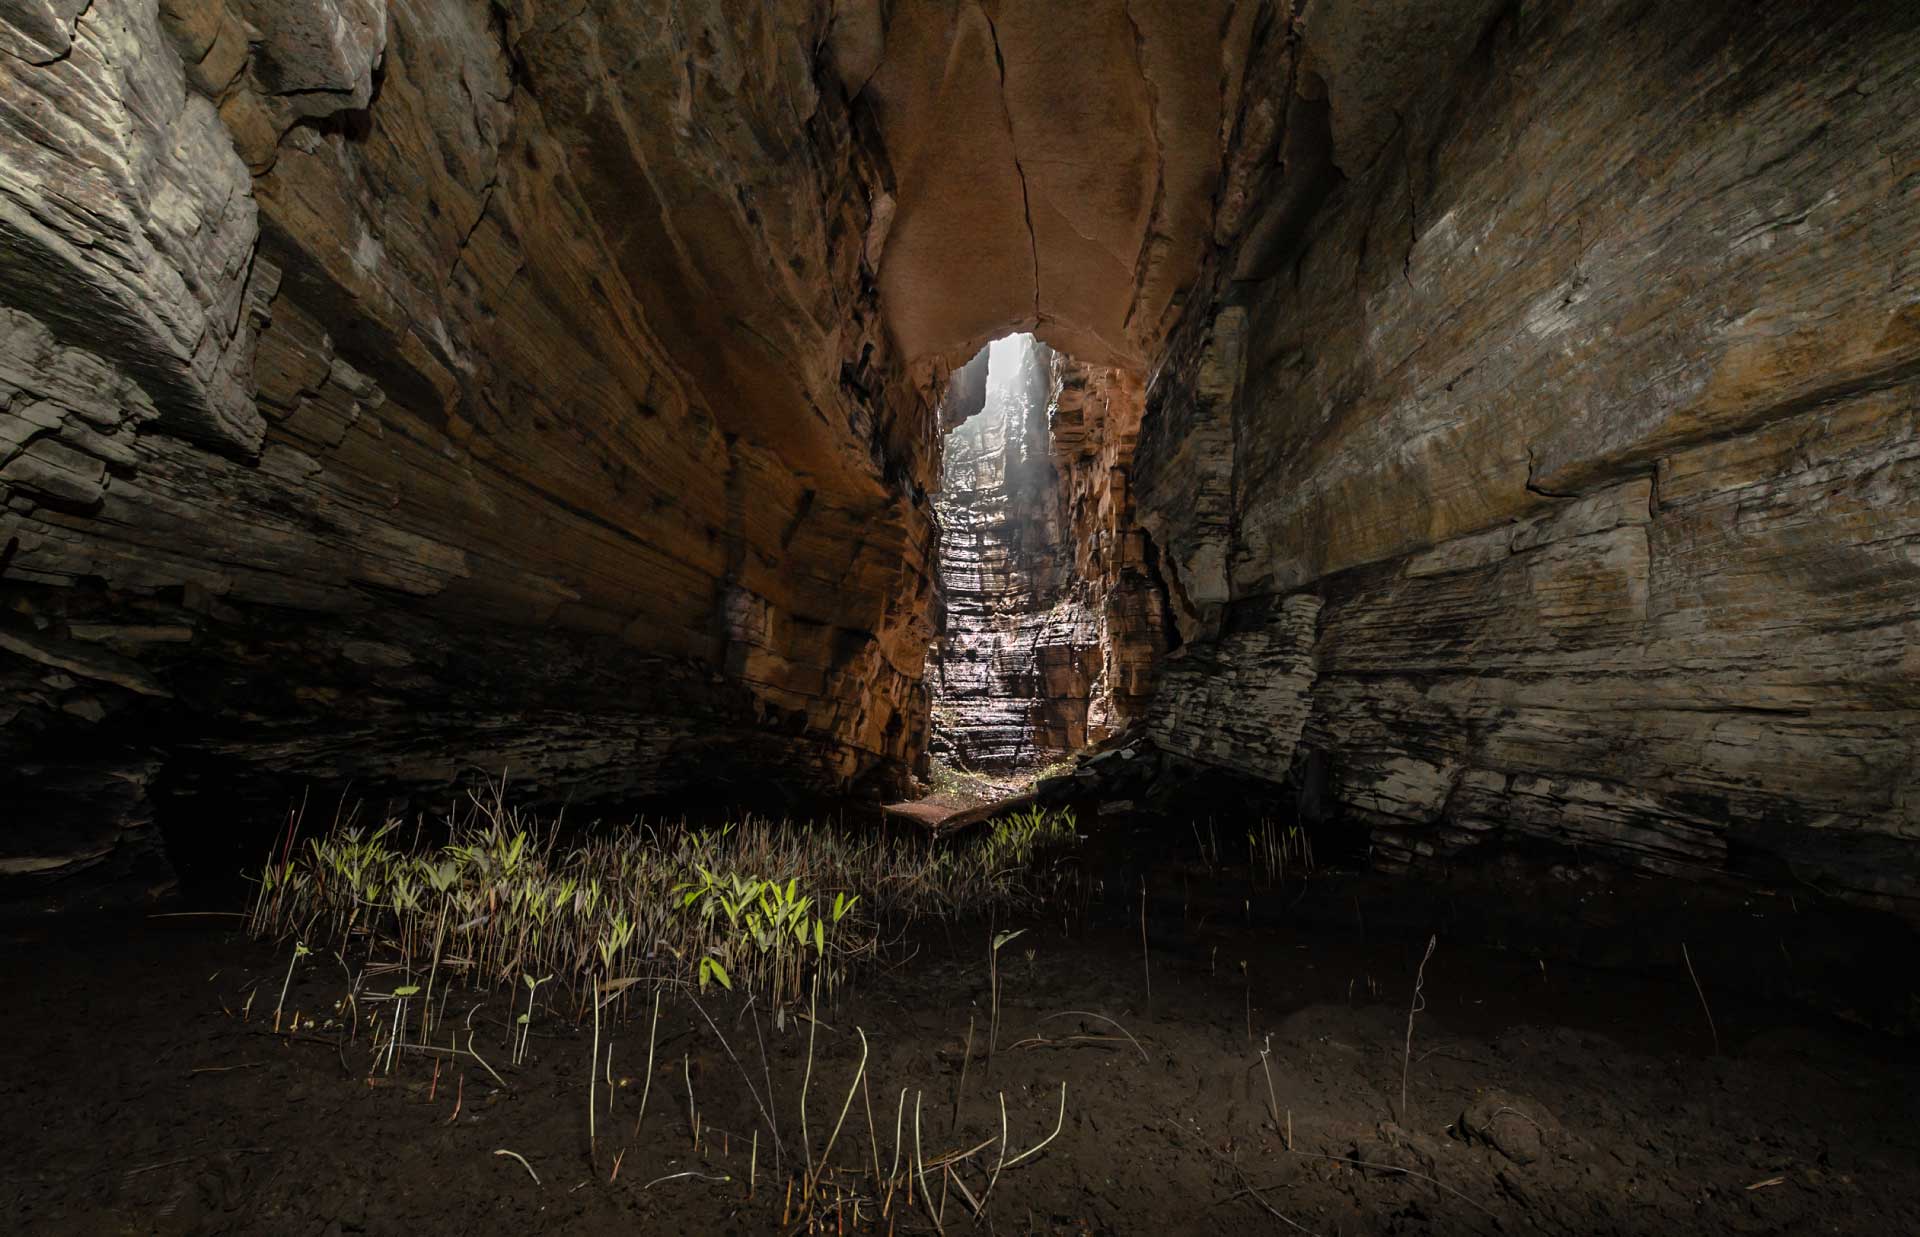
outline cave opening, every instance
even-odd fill
[[[1144,540],[1125,510],[1129,455],[1141,413],[1140,384],[1123,370],[1080,363],[1027,332],[994,339],[952,374],[938,408],[942,440],[935,508],[940,529],[936,574],[942,604],[926,672],[931,696],[929,746],[936,788],[954,773],[995,775],[1021,786],[1112,736],[1141,715],[1168,628],[1148,555],[1126,549]]]
[[[1062,661],[1079,662],[1088,650],[1061,621],[1067,586],[1058,503],[1058,477],[1053,464],[1049,412],[1053,351],[1026,333],[995,340],[958,372],[942,409],[941,483],[935,504],[941,528],[937,572],[944,613],[929,660],[931,695],[930,754],[967,771],[1011,773],[1050,761],[1085,746],[1086,684],[1050,672]]]

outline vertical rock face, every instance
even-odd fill
[[[982,374],[976,362],[957,372],[948,392],[942,486],[936,503],[941,526],[939,568],[945,620],[930,663],[935,745],[970,769],[1006,769],[1040,764],[1105,737],[1140,715],[1150,697],[1155,660],[1163,645],[1161,596],[1143,558],[1141,535],[1131,527],[1125,476],[1140,413],[1139,385],[1123,373],[1070,361],[1024,335],[993,344],[990,369]]]
[[[1363,83],[1337,55],[1368,6],[1313,5],[1280,50],[1292,92],[1251,102],[1240,124],[1286,116],[1274,146],[1300,155],[1275,171],[1185,322],[1150,400],[1135,492],[1160,549],[1181,626],[1207,679],[1245,684],[1240,707],[1208,702],[1186,667],[1169,673],[1157,714],[1190,752],[1279,779],[1299,743],[1326,756],[1334,799],[1387,863],[1466,859],[1479,847],[1542,842],[1659,871],[1799,882],[1913,911],[1920,886],[1920,571],[1920,475],[1914,457],[1920,371],[1920,110],[1899,82],[1920,62],[1920,22],[1872,5],[1829,14],[1717,4],[1680,11],[1600,4],[1517,8],[1491,21],[1463,8],[1465,58],[1428,79]],[[1247,707],[1270,718],[1278,741],[1257,741]],[[1308,603],[1318,610],[1310,655],[1299,652]],[[1394,124],[1367,119],[1385,99]]]
[[[1086,741],[1098,742],[1142,717],[1153,697],[1160,658],[1179,636],[1170,623],[1166,590],[1152,542],[1139,525],[1133,502],[1132,466],[1145,404],[1141,380],[1128,370],[1085,364],[1056,353],[1053,362],[1051,442],[1062,527],[1071,557],[1070,575],[1097,622],[1102,667],[1089,692]]]
[[[965,768],[1000,769],[1040,763],[1051,754],[1084,742],[1087,687],[1097,669],[1088,663],[1097,651],[1083,608],[1070,601],[1047,421],[1051,351],[1028,336],[1015,336],[991,345],[979,409],[947,432],[937,507],[940,529],[939,577],[944,606],[943,629],[929,665],[935,750],[948,749]],[[950,404],[965,405],[969,392],[958,382],[950,390]]]
[[[885,156],[817,55],[831,15],[814,3],[543,6],[411,0],[99,0],[12,8],[0,18],[0,755],[0,798],[34,806],[31,823],[9,813],[0,850],[41,873],[107,862],[93,833],[187,801],[202,777],[232,793],[261,782],[274,812],[303,780],[402,793],[502,770],[533,797],[623,799],[705,781],[729,796],[776,784],[824,793],[902,781],[924,748],[923,658],[931,633],[933,404],[893,361],[874,295],[888,173]]]

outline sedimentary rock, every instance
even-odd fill
[[[279,780],[404,790],[504,770],[532,797],[628,798],[696,781],[769,769],[781,785],[828,790],[904,779],[924,741],[933,406],[893,363],[875,301],[872,229],[886,162],[812,55],[830,17],[817,6],[695,5],[653,12],[356,0],[327,6],[104,0],[30,27],[49,54],[0,54],[0,260],[7,274],[0,342],[0,571],[9,679],[3,749],[16,797],[67,769],[158,757],[163,799],[178,769],[219,763]],[[72,790],[67,815],[126,814]]]
[[[1064,13],[1055,5],[988,0],[934,0],[893,7],[865,89],[892,162],[899,200],[881,273],[887,317],[906,360],[961,354],[1009,332],[1038,330],[1049,343],[1084,362],[1144,369],[1174,315],[1173,303],[1202,254],[1226,147],[1225,127],[1254,23],[1267,6],[1212,0],[1092,0]],[[885,8],[872,0],[842,9]]]
[[[1899,82],[1920,55],[1920,24],[1886,9],[1827,14],[1720,4],[1679,13],[1604,4],[1516,9],[1483,28],[1467,61],[1383,129],[1346,114],[1321,41],[1332,5],[1307,11],[1294,101],[1267,109],[1310,120],[1298,100],[1329,90],[1332,139],[1308,213],[1285,192],[1266,195],[1290,222],[1248,221],[1240,249],[1282,235],[1285,274],[1193,312],[1151,398],[1136,496],[1161,548],[1183,623],[1228,680],[1254,672],[1247,651],[1290,637],[1285,597],[1322,601],[1302,744],[1324,756],[1345,822],[1369,831],[1376,860],[1402,864],[1463,858],[1485,844],[1541,843],[1656,871],[1794,882],[1911,910],[1920,819],[1920,676],[1916,676],[1920,475],[1912,459],[1920,335],[1912,256],[1920,239],[1920,110]],[[1188,749],[1245,769],[1249,725],[1224,708]],[[1285,777],[1300,693],[1288,689],[1270,713],[1280,740],[1251,764]]]
[[[968,769],[1003,769],[1042,764],[1109,736],[1142,714],[1151,695],[1155,661],[1163,646],[1163,596],[1141,557],[1143,535],[1132,526],[1126,474],[1141,409],[1139,385],[1121,372],[1069,360],[1023,336],[994,345],[977,409],[947,434],[938,500],[943,621],[929,668],[936,745]],[[948,406],[970,403],[976,378],[962,369],[948,389]]]
[[[1295,594],[1280,601],[1265,614],[1243,616],[1241,627],[1214,640],[1188,645],[1168,660],[1162,669],[1146,730],[1160,749],[1199,762],[1277,781],[1288,772],[1310,712],[1318,670],[1318,618],[1323,602],[1312,594]]]
[[[306,781],[407,795],[504,769],[529,797],[609,801],[719,780],[721,797],[780,788],[833,793],[903,786],[925,747],[938,394],[950,369],[1010,315],[931,290],[954,275],[928,245],[957,178],[978,198],[989,174],[937,149],[949,122],[909,101],[923,54],[991,87],[981,105],[1024,161],[1039,222],[993,238],[1066,280],[1089,228],[1107,249],[1095,283],[1035,294],[1032,270],[1013,291],[1017,319],[1047,317],[1137,362],[1195,262],[1195,226],[1223,157],[1219,121],[1237,44],[1197,37],[1171,5],[1104,4],[1094,24],[1121,60],[1080,59],[1082,87],[1118,86],[1127,104],[1057,134],[1059,24],[1000,6],[892,13],[870,2],[689,0],[653,5],[427,0],[34,0],[0,15],[0,554],[8,795],[58,783],[65,816],[172,819],[194,782],[223,776],[283,805]],[[89,798],[87,770],[148,766],[135,795]],[[1112,147],[1109,170],[1053,164],[1055,154],[1085,140]]]

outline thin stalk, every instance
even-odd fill
[[[856,1027],[861,1043],[861,1055],[854,1080],[851,1084],[838,1119],[823,1150],[819,1171],[810,1183],[809,1190],[818,1185],[819,1174],[826,1171],[832,1151],[851,1105],[855,1092],[864,1078],[868,1054],[868,1044],[862,1028]]]
[[[957,1130],[958,1115],[963,1098],[967,1071],[970,1063],[974,1031],[974,1017],[970,1013],[963,1058],[954,1095],[950,1125],[950,1132]]]
[[[683,1054],[683,1075],[689,1100],[689,1116],[693,1150],[697,1153],[699,1149],[700,1133],[699,1115],[690,1078],[690,1060],[687,1054]]]
[[[1061,1084],[1060,1104],[1055,1129],[1043,1140],[1027,1151],[1006,1162],[1005,1167],[1011,1168],[1036,1154],[1057,1138],[1064,1124],[1064,1113],[1067,1091],[1067,1083],[1063,1080]]]
[[[999,1143],[999,1152],[995,1167],[976,1207],[976,1215],[983,1210],[1005,1165],[1008,1140],[1008,1124],[1003,1091],[997,1096],[1001,1121],[1001,1133]]]
[[[755,1088],[748,1071],[731,1048],[730,1044],[696,998],[688,997],[696,1010],[714,1033],[729,1057],[741,1074],[749,1089],[750,1094],[761,1111],[776,1139],[776,1149],[780,1146],[779,1135],[767,1106],[761,1102],[760,1094]]]
[[[921,1200],[934,1224],[937,1231],[944,1237],[944,1227],[927,1186],[925,1176],[925,1165],[921,1133],[921,1114],[923,1093],[916,1091],[915,1140],[915,1158],[921,1194]]]
[[[599,1063],[600,1021],[599,985],[596,977],[591,990],[594,1010],[594,1029],[588,1077],[589,1085],[589,1108],[590,1162],[597,1163],[597,1122],[596,1118],[598,1085],[597,1076]]]
[[[1710,1028],[1715,1056],[1719,1054],[1720,1050],[1716,1027],[1702,987],[1694,970],[1686,945],[1683,941],[1681,946],[1684,959]]]
[[[656,987],[652,1020],[649,1031],[647,1067],[639,1109],[634,1128],[634,1137],[638,1137],[641,1125],[644,1119],[654,1068],[657,1023],[660,1003],[660,989]]]
[[[1416,973],[1416,980],[1410,1006],[1403,1056],[1403,1075],[1400,1102],[1399,1120],[1404,1124],[1407,1119],[1407,1095],[1411,1040],[1415,1015],[1426,1007],[1424,999],[1424,968],[1437,944],[1437,936],[1430,936],[1430,940]]]
[[[812,1005],[810,1009],[807,1062],[800,1099],[800,1116],[802,1135],[803,1153],[806,1159],[809,1181],[813,1175],[807,1115],[807,1098],[813,1066],[815,1037],[818,1025],[817,1017],[818,972],[816,972]]]
[[[1146,1017],[1151,1020],[1153,1003],[1151,985],[1150,954],[1148,945],[1146,907],[1146,883],[1143,875],[1140,881],[1140,923],[1143,958],[1143,969],[1145,985]]]

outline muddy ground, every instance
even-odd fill
[[[929,926],[820,1010],[804,1144],[817,1156],[838,1117],[866,1035],[868,1088],[853,1101],[833,1152],[841,1203],[815,1212],[816,1232],[933,1232],[923,1199],[896,1188],[886,1217],[877,1219],[872,1160],[891,1168],[902,1088],[904,1163],[912,1163],[915,1102],[924,1161],[996,1139],[960,1166],[943,1204],[947,1232],[1437,1234],[1920,1233],[1920,1078],[1912,1046],[1791,1006],[1707,990],[1714,1027],[1687,977],[1585,969],[1441,939],[1424,970],[1424,1007],[1407,1030],[1412,988],[1429,932],[1347,930],[1195,912],[1193,893],[1150,899],[1146,964],[1141,952],[1138,892],[1110,885],[1086,904],[997,924],[1027,930],[1002,950],[1002,1025],[989,1062],[988,924]],[[537,1007],[527,1063],[510,1066],[508,996],[492,995],[471,1015],[478,1049],[508,1085],[475,1066],[402,1056],[390,1075],[372,1069],[365,1029],[348,1043],[326,1021],[346,984],[335,961],[318,955],[297,967],[285,1007],[315,1021],[295,1037],[272,1033],[272,1011],[289,953],[238,936],[233,918],[12,920],[0,948],[0,1036],[9,1064],[0,1083],[0,1211],[18,1231],[57,1233],[758,1233],[780,1231],[801,1152],[808,1023],[797,1017],[778,1030],[732,1003],[708,1001],[718,1027],[770,1106],[787,1154],[778,1157],[739,1067],[689,1005],[663,1011],[644,1125],[633,1133],[646,1077],[647,1011],[608,1029],[616,1094],[590,1150],[585,1087],[592,1031]],[[1038,1154],[1001,1172],[977,1223],[960,1191],[980,1198],[996,1165],[1002,1096],[1015,1155],[1054,1129],[1065,1082],[1060,1134]],[[1330,906],[1379,894],[1365,879],[1322,874],[1313,897]],[[453,998],[445,1023],[465,1022],[470,998]],[[703,1135],[693,1150],[689,1079]],[[975,1047],[959,1086],[970,1019]]]

